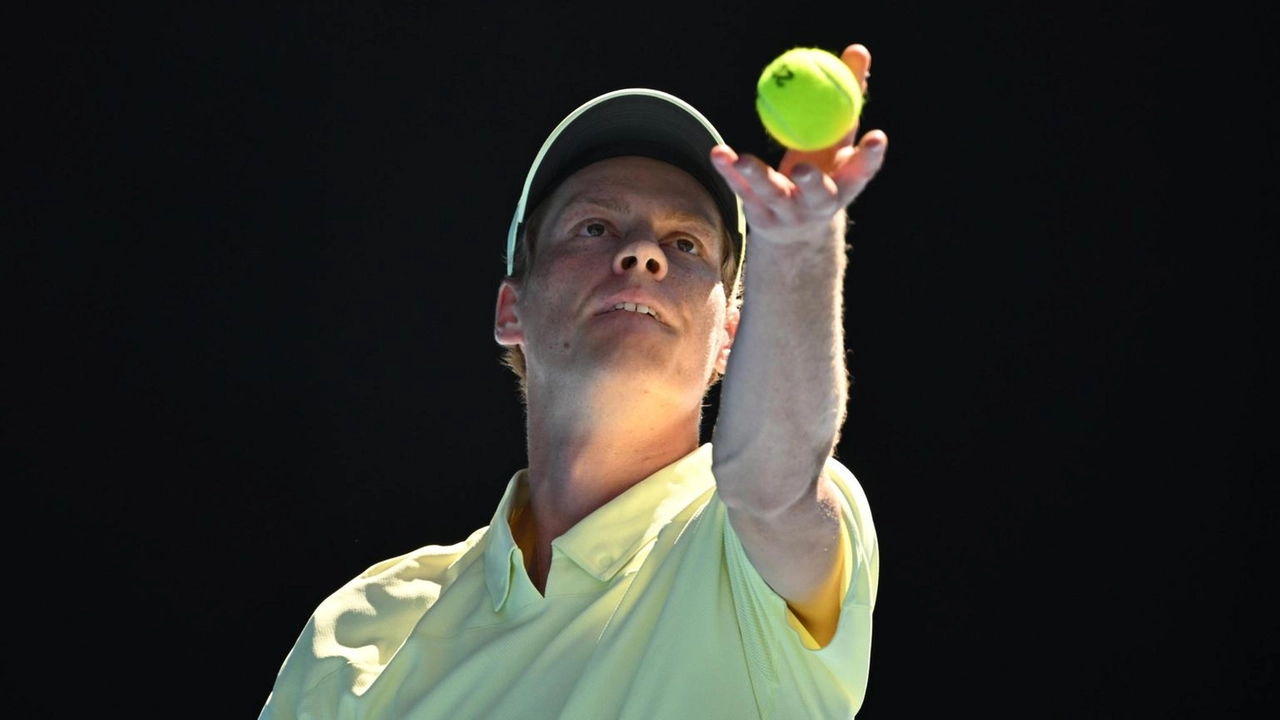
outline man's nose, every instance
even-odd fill
[[[638,269],[651,273],[654,279],[660,280],[665,277],[667,270],[667,260],[661,247],[651,239],[642,238],[628,240],[616,253],[613,264],[615,273],[624,274]]]

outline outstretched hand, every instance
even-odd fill
[[[799,230],[816,225],[828,226],[832,218],[855,199],[881,168],[888,139],[881,130],[870,130],[857,140],[858,127],[856,123],[849,133],[833,147],[816,151],[788,150],[776,169],[752,154],[739,155],[727,145],[716,146],[711,152],[712,162],[729,185],[742,199],[747,222],[755,232]],[[850,67],[866,95],[871,58],[866,46],[852,43],[842,52],[841,59]]]

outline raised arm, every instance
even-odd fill
[[[827,150],[812,152],[789,151],[775,169],[756,157],[721,146],[711,151],[714,164],[743,201],[750,232],[744,303],[721,389],[719,414],[713,436],[713,460],[719,493],[728,507],[732,524],[757,571],[788,604],[814,637],[825,644],[834,632],[839,610],[839,582],[842,559],[837,491],[821,472],[839,438],[846,414],[848,386],[843,329],[843,286],[846,263],[846,210],[881,167],[888,140],[883,131],[868,131],[857,141],[857,126],[841,143]],[[865,89],[871,57],[865,46],[853,44],[841,54]]]

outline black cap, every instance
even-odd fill
[[[710,162],[710,150],[723,141],[717,130],[702,114],[683,100],[664,92],[642,88],[628,88],[605,93],[581,105],[561,121],[544,142],[529,171],[509,231],[507,242],[507,275],[512,273],[516,246],[527,213],[535,208],[568,176],[591,163],[610,158],[631,155],[650,157],[679,167],[704,185],[714,200],[732,239],[740,274],[742,266],[746,225],[741,202]]]

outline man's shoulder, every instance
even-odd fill
[[[371,565],[351,581],[356,583],[383,582],[392,580],[409,581],[438,581],[458,569],[458,564],[468,558],[481,543],[489,530],[488,525],[475,530],[463,541],[449,545],[433,544],[420,547],[400,555],[387,558]]]
[[[382,633],[402,620],[409,622],[434,603],[441,593],[481,555],[487,526],[476,530],[464,541],[451,545],[429,545],[377,562],[333,592],[317,608],[313,618],[324,636],[340,626],[365,625],[382,627]]]

